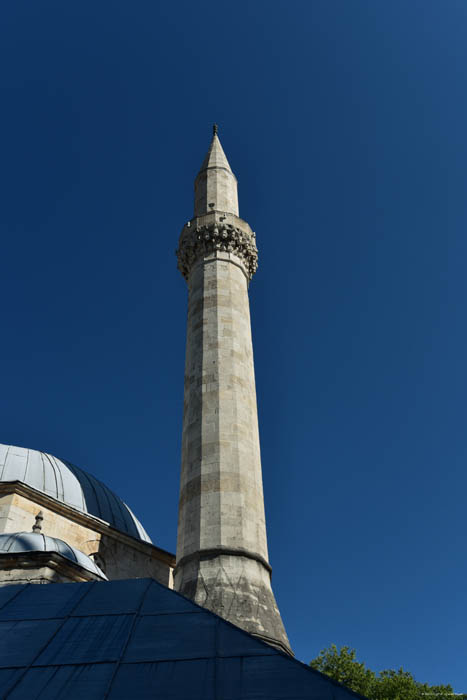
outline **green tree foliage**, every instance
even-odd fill
[[[327,675],[370,700],[467,700],[467,695],[455,695],[450,685],[431,686],[416,681],[411,674],[401,668],[397,670],[386,670],[376,673],[357,660],[355,650],[345,646],[338,650],[337,646],[333,645],[321,651],[317,658],[310,662],[310,666]]]
[[[342,647],[339,651],[335,645],[333,645],[327,649],[322,650],[317,658],[310,662],[310,666],[318,670],[351,689],[367,697],[372,699],[370,693],[372,692],[375,679],[375,675],[370,669],[366,669],[365,664],[356,661],[356,651],[346,646]]]

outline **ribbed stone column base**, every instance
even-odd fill
[[[248,555],[208,553],[187,558],[175,570],[175,589],[201,606],[208,609],[241,628],[284,652],[291,654],[290,646],[270,584],[270,570],[260,561]]]

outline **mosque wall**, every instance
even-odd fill
[[[87,542],[101,538],[94,530],[79,523],[74,522],[60,514],[17,493],[12,493],[5,496],[0,496],[0,532],[12,532],[31,531],[37,513],[41,510],[44,517],[42,528],[43,534],[61,539],[87,554],[86,547]]]
[[[97,552],[99,556],[95,559],[98,566],[100,560],[108,579],[122,579],[146,577],[152,577],[169,588],[173,588],[173,567],[144,552],[129,547],[115,538],[102,534]]]
[[[35,584],[56,583],[64,583],[75,582],[74,580],[60,574],[53,569],[47,566],[25,569],[27,568],[5,568],[3,562],[0,571],[0,586],[31,583]]]
[[[173,578],[172,573],[175,562],[174,556],[152,545],[121,533],[99,519],[71,508],[22,484],[0,484],[0,533],[11,532],[31,531],[36,516],[40,509],[43,513],[42,532],[48,536],[61,539],[94,559],[109,579],[120,579],[150,577],[169,587],[173,587]]]

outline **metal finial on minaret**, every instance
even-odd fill
[[[215,122],[213,125],[213,136],[217,135],[218,131],[218,126]]]
[[[42,511],[39,511],[35,518],[35,524],[33,525],[32,532],[36,533],[40,533],[42,529],[42,522],[44,518],[43,513]]]

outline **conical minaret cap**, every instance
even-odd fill
[[[224,168],[233,174],[225,153],[218,137],[218,129],[217,125],[213,125],[213,135],[211,143],[205,158],[200,168],[200,172],[209,168]]]
[[[214,124],[212,141],[195,181],[195,193],[194,216],[202,216],[214,211],[220,211],[230,213],[238,216],[238,204],[237,181],[232,171],[217,134],[217,126]]]

